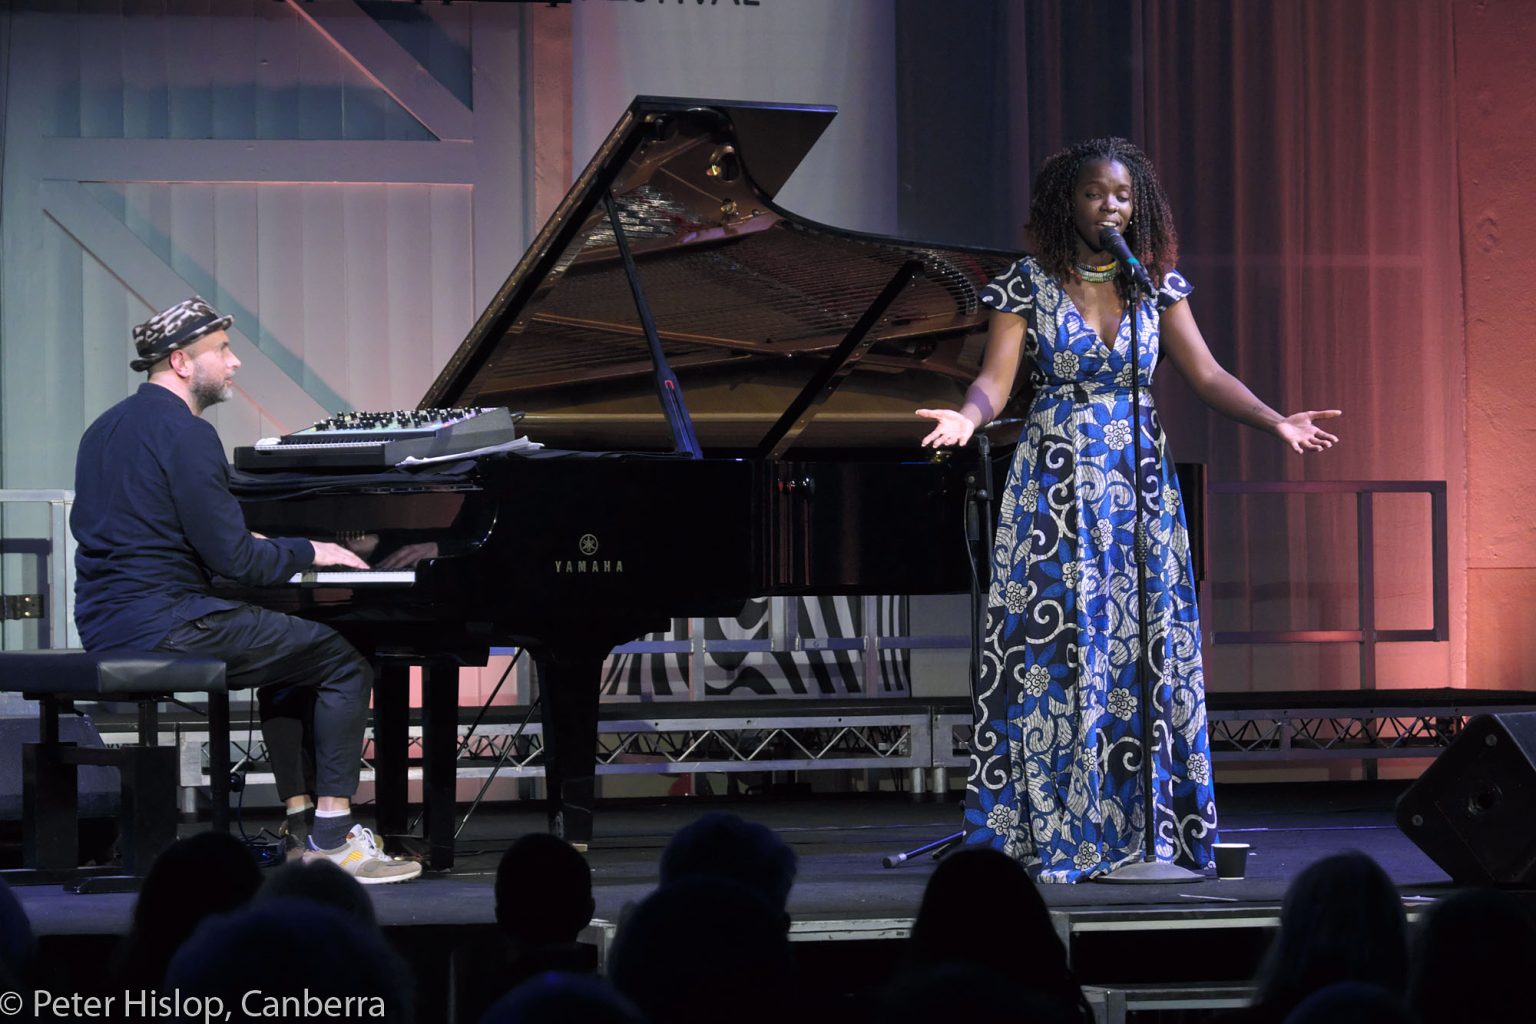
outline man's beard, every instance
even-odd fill
[[[219,403],[228,400],[232,397],[233,388],[222,378],[218,378],[198,372],[194,374],[190,390],[201,411]]]

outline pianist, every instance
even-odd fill
[[[229,397],[240,361],[232,352],[226,330],[232,322],[196,296],[170,307],[132,330],[138,356],[130,366],[149,375],[136,392],[105,412],[86,430],[79,447],[71,528],[77,542],[76,621],[85,648],[175,651],[224,659],[230,687],[256,687],[263,733],[279,791],[288,812],[286,829],[294,855],[332,860],[366,884],[406,881],[420,874],[420,864],[386,857],[351,816],[372,677],[368,664],[341,636],[322,625],[218,597],[210,586],[215,575],[251,585],[273,585],[310,566],[368,567],[356,554],[336,544],[299,538],[267,538],[247,532],[239,505],[228,489],[228,463],[216,431],[200,414]]]

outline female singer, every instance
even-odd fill
[[[1271,434],[1299,453],[1326,450],[1338,441],[1315,422],[1340,415],[1339,409],[1279,415],[1213,359],[1189,309],[1190,284],[1175,268],[1177,240],[1169,205],[1146,155],[1122,138],[1084,141],[1049,158],[1034,183],[1029,227],[1036,249],[987,286],[981,299],[993,309],[982,367],[959,410],[919,409],[916,414],[936,421],[923,445],[961,445],[1004,408],[1024,359],[1035,392],[1000,503],[965,818],[966,842],[994,846],[1023,861],[1041,881],[1076,882],[1144,858],[1138,576],[1133,545],[1146,559],[1147,671],[1152,708],[1155,858],[1199,871],[1209,865],[1216,828],[1195,592],[1179,486],[1151,396],[1152,369],[1165,354],[1202,401],[1232,419]],[[1150,277],[1154,298],[1135,292],[1129,272],[1103,247],[1106,228],[1119,233]],[[1140,381],[1141,471],[1136,473],[1131,373]],[[1141,481],[1142,542],[1136,544],[1136,480]],[[1131,366],[1132,311],[1136,317],[1139,359]]]

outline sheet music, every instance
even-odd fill
[[[510,441],[467,451],[437,456],[421,457],[408,457],[395,465],[402,466],[414,466],[442,462],[455,461],[478,456],[506,452],[532,451],[540,449],[544,446],[524,436],[520,436]]]

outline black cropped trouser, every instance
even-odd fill
[[[217,611],[174,627],[158,646],[161,650],[216,657],[225,661],[229,689],[256,687],[261,725],[279,796],[284,800],[302,795],[352,798],[359,781],[364,730],[373,676],[368,662],[341,636],[325,625],[244,604],[236,609]]]

